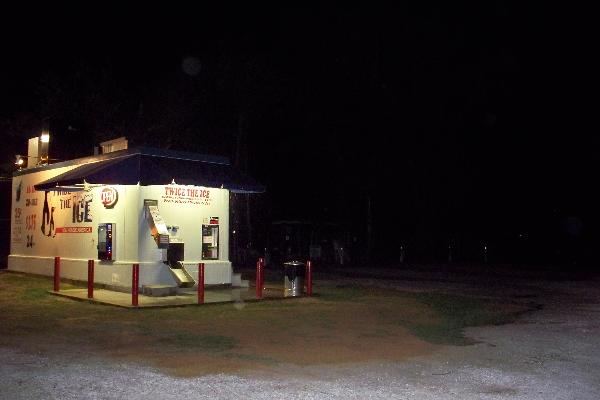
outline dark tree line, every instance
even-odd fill
[[[266,14],[256,12],[234,18],[235,33],[207,38],[192,25],[165,38],[156,34],[141,42],[140,49],[124,46],[105,56],[91,52],[64,56],[66,60],[35,79],[33,102],[0,121],[15,152],[21,141],[49,122],[55,136],[55,157],[65,159],[90,154],[99,141],[126,135],[132,143],[229,156],[236,166],[251,173],[268,186],[266,195],[252,199],[240,198],[235,218],[239,225],[262,227],[243,233],[243,241],[260,250],[267,242],[265,226],[272,220],[291,219],[334,222],[344,228],[358,255],[397,260],[401,245],[416,259],[446,259],[449,245],[455,249],[457,257],[480,259],[483,245],[508,255],[508,248],[537,247],[534,258],[553,254],[566,233],[560,222],[569,217],[583,218],[590,205],[580,205],[564,192],[556,193],[554,175],[563,183],[572,181],[568,172],[578,168],[557,163],[565,150],[561,143],[542,133],[555,127],[560,111],[551,100],[556,86],[547,85],[555,74],[553,39],[531,31],[531,18],[541,18],[534,10],[516,9],[502,2],[491,2],[474,7],[452,4],[429,7],[406,5],[391,9],[327,8],[307,9],[281,8]]]

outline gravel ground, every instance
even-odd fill
[[[461,347],[449,346],[432,355],[396,363],[374,363],[339,366],[300,367],[291,365],[282,367],[278,373],[253,373],[241,375],[214,375],[197,378],[175,378],[138,366],[101,359],[81,359],[76,355],[47,357],[43,355],[22,354],[6,348],[0,348],[0,399],[205,399],[270,399],[275,398],[302,399],[600,399],[600,282],[538,283],[536,302],[543,304],[543,309],[526,315],[514,324],[469,329],[466,334],[480,342],[476,345]],[[530,293],[522,296],[535,296]]]

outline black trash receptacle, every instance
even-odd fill
[[[289,261],[283,263],[284,269],[284,297],[297,296],[302,295],[303,291],[304,280],[305,270],[305,264],[299,261]]]

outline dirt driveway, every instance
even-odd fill
[[[468,346],[440,346],[432,353],[399,361],[361,362],[332,365],[279,364],[277,369],[231,374],[208,375],[195,378],[171,377],[152,368],[95,357],[81,358],[78,354],[48,355],[25,354],[6,347],[0,349],[0,398],[5,399],[111,399],[174,398],[325,399],[546,399],[600,399],[600,282],[596,280],[570,281],[519,280],[505,285],[497,285],[486,290],[491,297],[513,291],[510,295],[542,304],[541,309],[523,316],[514,324],[469,328],[466,334],[479,342]],[[398,287],[412,290],[416,288],[464,292],[473,287],[462,283],[420,280],[407,281],[399,280],[392,283]]]

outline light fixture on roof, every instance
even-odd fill
[[[19,168],[20,169],[22,168],[25,162],[24,157],[20,155],[15,155],[15,166],[16,164]]]
[[[49,151],[48,146],[49,148],[50,135],[48,130],[43,130],[39,138],[39,164],[48,164],[49,160],[49,154],[48,156]]]
[[[94,188],[102,186],[105,186],[102,184],[92,184],[88,183],[84,178],[83,185],[80,186],[83,186],[84,191],[88,192]]]

